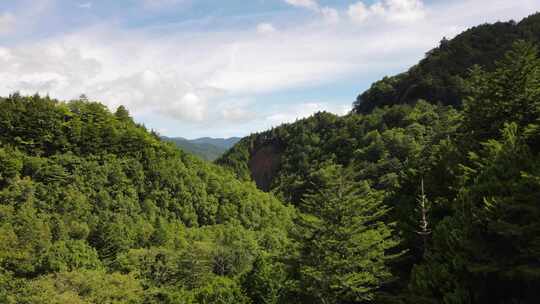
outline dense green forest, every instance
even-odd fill
[[[342,247],[325,247],[330,241],[338,245],[344,235],[327,236],[327,228],[344,233],[355,230],[352,222],[342,222],[336,226],[325,222],[325,209],[334,206],[335,200],[342,201],[343,217],[349,210],[347,191],[328,185],[330,180],[345,184],[343,189],[355,189],[367,205],[372,194],[379,197],[377,210],[385,214],[381,218],[394,236],[389,242],[400,242],[384,249],[389,276],[378,281],[379,287],[373,297],[374,303],[537,303],[540,284],[540,208],[539,202],[540,178],[540,61],[536,43],[517,39],[507,49],[496,44],[497,39],[486,39],[479,50],[492,48],[505,54],[486,58],[499,59],[484,67],[475,64],[467,70],[455,91],[461,104],[440,100],[410,100],[370,106],[364,109],[361,102],[353,113],[341,117],[323,112],[299,121],[246,137],[216,162],[235,172],[241,180],[254,180],[260,188],[295,206],[300,213],[300,219],[307,216],[323,223],[309,224],[310,229],[317,229],[317,247],[312,247],[313,235],[299,240],[320,263],[317,269],[322,277],[332,280],[334,271],[327,268]],[[330,289],[320,284],[311,292],[317,297],[304,303],[365,303],[370,299],[351,299],[338,288],[342,285],[355,286],[344,279],[355,270],[353,261],[349,261],[347,270],[337,268],[343,279],[340,283],[329,281]],[[517,28],[513,22],[476,27],[446,44],[455,45],[468,35],[481,36],[484,31],[504,38],[506,32],[499,27]],[[520,27],[539,28],[540,14],[519,22]],[[454,66],[442,64],[436,68],[449,74]],[[303,277],[301,271],[297,276],[307,284],[317,280],[312,277]],[[432,59],[440,48],[429,53],[420,65]],[[321,180],[320,171],[333,171],[333,175]],[[325,200],[312,200],[313,192],[324,196]],[[382,239],[386,235],[375,231],[376,239]],[[350,241],[357,240],[353,233],[347,236]],[[304,227],[303,220],[297,220],[296,224]]]
[[[519,40],[525,40],[535,44],[540,42],[540,14],[535,14],[517,23],[513,21],[479,25],[464,32],[450,40],[443,38],[438,47],[428,52],[424,59],[404,73],[377,81],[367,90],[358,96],[357,100],[354,104],[353,112],[360,113],[368,113],[377,107],[399,104],[410,104],[422,99],[432,103],[441,103],[445,105],[462,106],[465,91],[464,80],[469,76],[469,69],[477,64],[488,71],[493,71],[495,67],[495,62],[502,59],[505,53],[511,49],[513,43]]]
[[[167,137],[163,136],[162,139],[173,143],[179,148],[184,151],[200,157],[204,159],[209,161],[213,161],[217,159],[235,144],[240,140],[240,138],[234,137],[225,139],[219,138],[200,138],[191,140],[179,137]]]
[[[0,100],[0,303],[69,303],[262,304],[445,303],[537,303],[540,278],[540,60],[536,41],[523,36],[524,32],[539,33],[540,14],[519,22],[479,26],[444,44],[462,46],[486,63],[460,55],[442,62],[432,60],[441,47],[429,53],[423,62],[445,75],[459,75],[459,80],[444,83],[445,88],[424,84],[438,94],[372,102],[362,99],[351,114],[343,116],[323,113],[244,138],[213,164],[192,156],[134,122],[124,106],[111,113],[103,104],[82,99],[63,102],[46,97],[13,95]],[[455,57],[468,61],[453,72]],[[468,35],[485,38],[463,39]]]
[[[279,258],[289,243],[286,231],[290,229],[295,211],[270,195],[258,191],[253,184],[238,181],[226,170],[184,153],[133,122],[125,108],[121,107],[112,114],[102,104],[80,100],[65,103],[37,96],[25,97],[15,94],[0,101],[0,303],[249,303],[247,292],[250,282],[244,278],[252,272],[256,261],[263,267]]]

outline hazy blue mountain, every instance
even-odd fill
[[[208,144],[228,149],[235,145],[241,138],[240,137],[222,138],[217,138],[203,137],[198,139],[188,140],[192,143],[199,144]]]
[[[167,137],[162,137],[164,140],[172,142],[176,144],[180,148],[187,152],[191,153],[209,161],[213,161],[219,157],[240,140],[241,138],[237,137],[225,138],[212,138],[208,137],[193,139],[192,140],[180,137],[171,138]]]

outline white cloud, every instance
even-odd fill
[[[11,60],[12,56],[10,49],[2,47],[0,47],[0,61],[7,62],[10,60]]]
[[[271,126],[276,126],[283,123],[288,123],[293,122],[299,119],[305,118],[317,112],[321,112],[325,111],[341,115],[347,114],[351,110],[352,106],[344,106],[336,105],[331,103],[319,102],[307,102],[304,103],[287,106],[279,112],[268,115],[265,119]]]
[[[10,13],[4,13],[0,14],[0,35],[10,34],[13,30],[14,30],[15,26],[16,19],[14,15]]]
[[[313,10],[319,10],[319,4],[314,0],[285,0],[285,2],[293,6],[297,7],[301,7]]]
[[[355,22],[363,22],[369,18],[382,18],[388,21],[395,22],[410,22],[424,19],[426,15],[425,6],[421,0],[381,0],[383,1],[373,3],[369,7],[361,1],[354,4],[350,5],[347,12],[351,20]]]
[[[163,114],[171,116],[174,118],[182,118],[187,120],[191,120],[199,122],[205,120],[207,113],[207,107],[205,101],[200,98],[197,94],[192,92],[188,92],[178,100],[173,100],[167,107],[163,107],[162,112]]]
[[[243,134],[309,115],[315,111],[326,110],[343,113],[342,107],[334,103],[294,101],[298,106],[286,104],[282,97],[273,98],[272,94],[290,89],[298,90],[315,88],[319,85],[335,83],[345,79],[377,79],[381,75],[403,70],[416,62],[444,36],[450,37],[472,25],[500,20],[519,19],[540,8],[540,2],[527,0],[514,1],[510,5],[507,0],[477,1],[463,0],[441,3],[436,6],[417,5],[407,0],[386,0],[374,6],[362,6],[368,12],[363,24],[338,23],[329,27],[326,19],[319,17],[289,25],[278,18],[272,19],[272,23],[260,23],[254,31],[253,24],[243,29],[222,28],[218,31],[197,30],[191,27],[183,30],[122,29],[110,24],[78,30],[70,33],[8,45],[0,42],[0,95],[4,96],[17,90],[27,94],[38,92],[63,99],[72,99],[85,92],[91,99],[102,101],[113,109],[121,104],[126,105],[135,116],[154,115],[156,121],[163,120],[172,121],[168,129],[178,128],[175,124],[203,126],[210,133]],[[281,106],[274,108],[257,100],[280,102]],[[406,22],[397,27],[395,22],[416,20],[421,16],[423,22]],[[350,95],[351,102],[362,88]],[[333,9],[328,8],[327,15],[335,15]],[[358,17],[358,7],[352,14]],[[274,24],[279,25],[279,31],[275,30]],[[365,20],[377,21],[373,25]]]
[[[11,1],[20,6],[13,7],[12,11],[4,12],[0,12],[0,36],[11,36],[15,37],[24,36],[29,36],[34,33],[39,31],[37,24],[41,21],[49,19],[43,17],[54,5],[54,0],[21,0],[17,1]]]
[[[276,30],[274,26],[272,24],[268,23],[261,23],[257,25],[257,32],[261,34],[267,34],[276,32]]]
[[[221,111],[222,117],[224,120],[233,122],[237,121],[242,122],[248,121],[252,119],[256,116],[255,114],[245,109],[240,107],[235,107],[237,108],[226,108]]]
[[[66,76],[55,72],[39,72],[35,73],[30,73],[23,75],[20,77],[16,87],[23,91],[34,90],[37,92],[48,92],[55,88],[65,88],[69,84]]]
[[[335,24],[335,23],[339,22],[340,18],[339,13],[336,9],[328,7],[322,7],[320,11],[324,19],[325,20],[329,23]]]
[[[150,9],[159,9],[165,7],[179,4],[184,2],[187,0],[143,0],[143,6]]]
[[[356,22],[362,22],[367,19],[370,14],[370,12],[366,6],[363,2],[359,2],[349,6],[348,11],[348,15],[350,19]]]
[[[389,20],[398,21],[414,21],[419,20],[424,18],[426,13],[425,8],[421,0],[386,0],[386,15]]]
[[[84,3],[80,3],[78,6],[79,8],[84,9],[91,9],[93,7],[93,3],[91,2],[86,2]]]
[[[322,17],[324,21],[328,23],[333,24],[337,23],[339,20],[339,13],[337,9],[329,7],[321,7],[317,1],[313,0],[283,0],[287,3],[293,6],[305,8],[315,12]]]

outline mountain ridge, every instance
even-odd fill
[[[0,236],[0,303],[12,304],[69,303],[93,304],[104,303],[140,304],[187,303],[214,303],[214,300],[194,300],[221,298],[223,293],[230,293],[228,304],[251,303],[244,291],[246,285],[239,279],[250,271],[258,256],[271,257],[287,247],[287,226],[291,225],[294,211],[269,194],[259,191],[253,184],[239,181],[228,170],[194,156],[160,139],[159,135],[134,122],[126,108],[121,106],[113,113],[103,104],[81,100],[63,102],[47,97],[13,95],[0,99]]]
[[[425,58],[405,72],[392,76],[385,77],[381,80],[374,82],[370,88],[359,94],[353,105],[353,113],[368,113],[377,107],[388,105],[413,103],[420,99],[433,103],[440,103],[460,107],[463,102],[462,97],[464,93],[463,83],[473,66],[478,65],[488,71],[492,71],[497,60],[501,60],[511,48],[513,43],[518,40],[525,40],[536,44],[540,43],[540,13],[535,13],[518,22],[513,21],[489,23],[476,26],[466,30],[450,40],[443,38],[438,46],[427,52]]]
[[[161,138],[166,141],[174,143],[178,147],[184,150],[189,153],[193,154],[202,158],[209,161],[213,161],[218,158],[235,144],[241,139],[240,137],[220,138],[204,137],[193,139],[187,139],[183,137],[170,137],[162,136]]]
[[[519,22],[511,21],[478,25],[466,30],[450,40],[443,39],[439,46],[427,52],[425,58],[406,72],[377,81],[367,90],[360,94],[354,103],[351,113],[360,114],[368,114],[377,109],[395,105],[413,105],[419,100],[423,100],[429,103],[447,105],[457,108],[462,108],[462,97],[467,94],[467,89],[463,85],[465,77],[470,74],[471,68],[476,65],[482,67],[487,71],[493,71],[496,60],[501,60],[516,41],[525,39],[537,45],[540,41],[540,13],[534,13]],[[231,159],[241,157],[240,163],[252,164],[251,159],[257,152],[270,142],[275,146],[277,141],[282,146],[286,144],[286,140],[272,136],[280,132],[273,130],[251,134],[238,142],[238,147],[234,146],[216,161],[226,166],[231,166],[240,178],[249,180],[256,175],[262,190],[268,190],[278,166],[274,163],[272,172],[252,172],[246,167]],[[291,128],[295,123],[279,126],[275,129]],[[251,152],[235,153],[236,148],[247,149]],[[443,100],[433,99],[440,94],[447,96]],[[308,118],[317,117],[320,112]],[[296,124],[301,124],[305,120],[301,120]],[[430,79],[428,82],[424,77]],[[426,90],[420,89],[424,86]]]
[[[0,101],[0,303],[149,304],[404,304],[537,303],[540,286],[540,80],[540,55],[538,41],[517,39],[506,50],[506,37],[515,37],[515,23],[476,26],[478,36],[470,41],[486,45],[459,45],[468,51],[484,53],[489,64],[472,68],[463,76],[453,73],[456,66],[437,59],[443,52],[428,52],[432,65],[422,73],[386,79],[373,86],[385,94],[367,107],[342,116],[324,112],[242,138],[214,163],[202,160],[135,122],[123,105],[112,113],[105,105],[83,99],[62,102],[48,97],[12,95]],[[540,32],[540,14],[521,21],[534,33]],[[462,54],[458,71],[477,59]],[[200,138],[192,145],[212,146],[213,138]],[[442,95],[459,104],[422,97]],[[227,139],[219,139],[213,144],[226,145]]]
[[[234,172],[239,179],[254,182],[259,189],[272,193],[301,212],[312,215],[337,205],[342,212],[348,212],[346,198],[336,199],[324,186],[329,177],[342,184],[360,182],[384,194],[385,207],[391,209],[387,221],[395,223],[397,232],[402,239],[401,248],[406,252],[392,267],[398,278],[383,290],[389,292],[380,303],[536,303],[540,279],[538,234],[527,234],[532,228],[540,231],[538,197],[540,182],[540,59],[539,51],[540,16],[537,12],[518,23],[512,21],[481,25],[466,31],[452,40],[443,40],[439,47],[426,53],[426,58],[407,72],[378,81],[358,98],[351,113],[343,116],[320,112],[304,119],[245,137],[215,162]],[[320,172],[333,171],[337,165],[343,172],[340,176],[321,177]],[[325,197],[314,206],[310,198],[321,194]],[[311,268],[326,274],[326,265],[318,266],[311,264]],[[303,224],[311,228],[318,222],[314,221]],[[315,293],[319,286],[307,283]],[[309,235],[318,241],[318,235]]]

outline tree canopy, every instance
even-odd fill
[[[445,40],[410,72],[378,82],[354,111],[343,117],[324,112],[244,138],[213,164],[186,153],[134,121],[124,106],[113,111],[84,97],[66,103],[46,97],[13,95],[0,99],[0,303],[169,304],[217,303],[228,304],[352,304],[379,303],[408,304],[537,303],[540,286],[540,62],[537,43],[539,14],[516,24],[512,22],[478,26],[452,40]]]
[[[241,286],[240,277],[251,270],[254,260],[261,255],[270,257],[279,256],[288,242],[287,230],[291,227],[295,211],[285,206],[271,195],[261,192],[250,182],[240,182],[224,169],[184,153],[134,122],[123,106],[113,114],[101,104],[80,99],[66,103],[40,96],[25,97],[15,94],[0,100],[0,271],[0,302],[7,303],[186,303],[193,300],[202,303],[238,303],[249,301]]]
[[[487,71],[492,71],[495,67],[495,62],[502,59],[516,41],[523,40],[536,44],[540,41],[540,14],[537,13],[528,17],[517,23],[513,21],[479,25],[460,34],[450,40],[443,38],[438,46],[426,53],[425,58],[406,72],[390,77],[386,77],[376,82],[367,90],[359,95],[353,106],[353,113],[370,113],[374,108],[389,105],[414,103],[419,99],[423,99],[429,102],[457,106],[463,105],[465,94],[464,80],[469,77],[469,70],[476,65],[480,66]]]
[[[519,39],[491,68],[473,67],[462,81],[463,106],[458,108],[418,100],[414,103],[379,107],[366,114],[353,113],[341,117],[326,113],[319,113],[311,117],[245,138],[218,161],[242,179],[256,181],[259,187],[294,205],[301,212],[296,223],[299,235],[297,253],[300,258],[293,263],[299,279],[298,289],[306,292],[311,298],[300,298],[299,303],[536,303],[540,279],[538,265],[540,258],[538,247],[538,170],[540,146],[539,77],[540,62],[536,45]],[[380,258],[389,260],[376,274],[389,274],[388,280],[372,293],[368,289],[362,289],[368,297],[346,297],[361,280],[347,281],[363,258],[355,258],[355,252],[370,242],[355,235],[361,231],[362,220],[346,221],[352,209],[360,215],[370,205],[382,213],[383,231],[394,233],[377,235],[374,240],[383,241],[387,235],[397,242],[381,250]],[[369,264],[362,267],[362,278],[369,278],[369,269],[377,264],[377,255],[373,252]],[[261,157],[274,162],[273,171],[257,164]],[[347,271],[340,271],[341,262],[347,263]],[[358,200],[346,193],[360,192]],[[372,227],[366,230],[375,235],[378,228]]]

